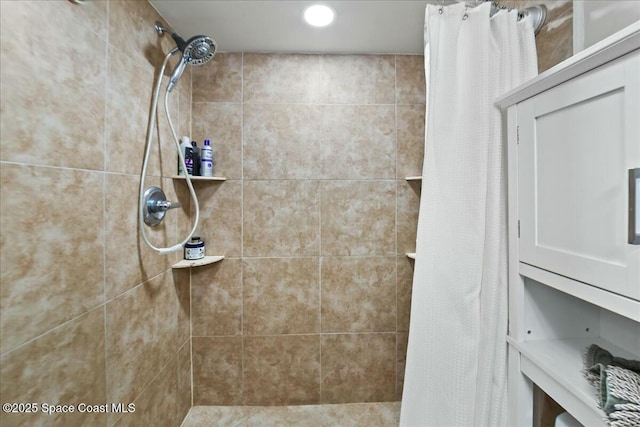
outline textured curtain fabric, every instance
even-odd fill
[[[463,2],[449,6],[427,5],[425,20],[425,69],[427,80],[427,108],[425,154],[417,239],[410,326],[400,425],[413,427],[506,426],[507,349],[505,339],[507,332],[507,251],[506,154],[503,139],[504,132],[501,114],[493,102],[497,97],[537,74],[537,61],[533,28],[529,18],[518,22],[516,11],[501,11],[490,18],[490,2],[467,9]]]

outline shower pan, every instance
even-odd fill
[[[201,35],[192,37],[186,41],[174,31],[156,21],[155,28],[160,37],[169,32],[177,46],[166,54],[157,77],[157,81],[153,93],[148,125],[144,157],[140,179],[139,202],[139,225],[142,238],[147,245],[161,254],[167,254],[181,249],[184,244],[189,241],[197,228],[199,220],[199,204],[189,174],[185,173],[186,182],[195,207],[195,219],[191,230],[181,242],[172,246],[161,248],[154,245],[149,241],[145,226],[153,227],[161,223],[168,210],[181,207],[180,202],[170,202],[161,188],[152,186],[145,189],[145,181],[151,145],[160,88],[167,63],[172,56],[180,52],[181,56],[180,60],[173,70],[165,91],[164,104],[168,123],[183,171],[187,170],[184,157],[177,134],[172,122],[169,106],[169,96],[178,83],[187,65],[203,65],[210,61],[215,55],[217,48],[215,41],[211,37]]]

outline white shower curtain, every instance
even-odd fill
[[[427,5],[425,20],[425,68],[427,79],[427,112],[425,154],[417,239],[410,326],[400,424],[413,427],[476,426],[498,427],[506,425],[506,362],[507,304],[506,173],[501,112],[494,106],[493,99],[538,73],[533,28],[529,19],[517,22],[517,11],[501,11],[490,18],[490,2],[468,10],[462,2],[449,6]]]

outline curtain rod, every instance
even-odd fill
[[[546,20],[547,10],[543,4],[528,7],[522,10],[518,10],[518,20],[521,20],[528,16],[531,17],[534,29],[534,33],[537,34],[544,25]],[[492,16],[500,10],[509,9],[505,6],[500,6],[496,1],[488,0],[474,0],[473,2],[469,1],[463,2],[470,7],[475,7],[482,3],[490,1],[491,5],[490,16]],[[444,4],[444,0],[441,0],[441,4]]]

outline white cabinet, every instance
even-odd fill
[[[636,51],[517,104],[517,119],[519,130],[518,159],[518,185],[520,233],[520,261],[623,295],[640,300],[640,245],[628,244],[629,202],[629,170],[640,167],[640,51]]]
[[[509,238],[509,332],[507,337],[509,372],[509,426],[531,426],[533,422],[533,383],[539,387],[586,426],[604,426],[603,413],[598,409],[594,390],[582,375],[582,354],[587,346],[594,343],[621,357],[640,359],[640,246],[629,243],[630,221],[635,215],[629,171],[640,167],[640,21],[560,64],[498,99],[496,104],[507,112],[508,138]]]

